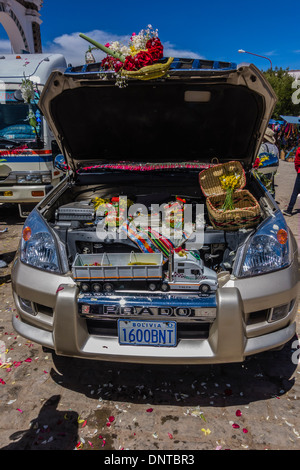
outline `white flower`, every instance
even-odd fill
[[[124,45],[120,48],[120,51],[125,57],[129,55],[130,53],[130,48]]]
[[[115,41],[110,44],[110,49],[115,50],[113,51],[118,51],[120,46],[120,45],[119,41]]]
[[[22,81],[21,88],[21,92],[23,100],[27,103],[31,103],[30,102],[34,97],[34,84],[31,80],[24,78]]]

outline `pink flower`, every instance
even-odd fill
[[[236,411],[236,416],[238,417],[242,416],[242,412],[239,410]]]
[[[240,427],[238,424],[234,423],[233,422],[232,427],[235,429],[241,428]]]

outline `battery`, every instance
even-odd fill
[[[55,214],[55,218],[56,222],[67,221],[86,221],[86,222],[95,220],[95,211],[94,206],[88,204],[88,203],[77,202],[73,202],[62,206],[57,210]]]

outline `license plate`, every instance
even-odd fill
[[[122,345],[136,345],[160,346],[174,347],[177,343],[177,338],[176,321],[152,321],[122,320],[118,320],[118,327],[119,343]]]

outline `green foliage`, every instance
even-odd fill
[[[271,85],[273,89],[277,96],[277,103],[274,110],[272,118],[276,119],[280,119],[280,115],[296,116],[300,115],[300,104],[294,104],[292,100],[292,96],[295,91],[295,88],[292,88],[292,85],[295,79],[295,78],[288,74],[289,69],[276,68],[274,69],[269,69],[265,72],[263,72],[265,76]]]

